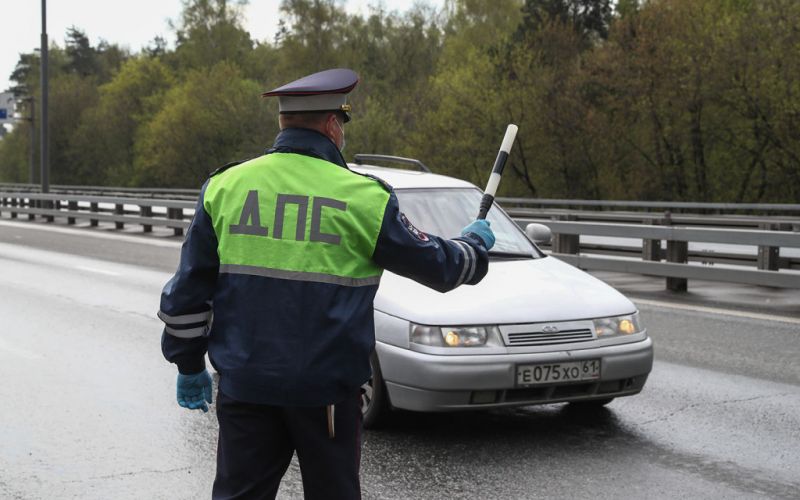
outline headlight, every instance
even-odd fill
[[[497,328],[496,327],[474,326],[450,327],[428,326],[411,324],[410,333],[410,342],[423,345],[443,347],[467,347],[482,346],[486,344],[489,338]]]
[[[640,321],[638,311],[634,314],[616,317],[597,319],[593,320],[598,339],[604,337],[629,335],[642,332],[643,328]]]

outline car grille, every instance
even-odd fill
[[[525,332],[509,333],[507,337],[508,346],[541,346],[590,341],[594,339],[593,332],[589,329],[574,329],[570,330],[563,330],[556,333],[534,332]]]

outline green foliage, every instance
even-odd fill
[[[253,43],[248,32],[243,29],[241,23],[241,8],[246,4],[246,0],[233,1],[225,0],[182,0],[183,10],[180,22],[176,28],[177,46],[174,57],[181,69],[189,70],[213,66],[222,61],[230,61],[242,66],[253,48]]]
[[[265,107],[259,106],[259,85],[255,82],[243,79],[240,70],[232,63],[222,62],[210,68],[195,70],[189,73],[184,82],[171,88],[164,97],[160,109],[142,128],[135,146],[134,178],[136,185],[188,187],[201,185],[211,171],[232,159],[244,159],[258,155],[266,142],[268,132],[277,132],[275,125],[269,126],[277,120],[267,115]]]
[[[277,39],[282,55],[277,71],[280,74],[306,74],[337,66],[342,59],[339,51],[348,15],[334,0],[282,0],[280,8],[285,19]]]
[[[590,43],[598,38],[607,39],[613,11],[611,0],[526,0],[522,9],[523,20],[517,31],[523,33],[544,29],[552,22],[570,26],[579,34],[584,41]],[[622,10],[631,9],[630,1],[622,3]]]
[[[51,80],[50,93],[50,145],[51,183],[56,184],[90,184],[97,179],[93,170],[75,161],[70,152],[71,147],[83,113],[96,105],[98,98],[98,89],[93,79],[83,78],[76,74],[68,73],[59,75]]]
[[[29,162],[30,130],[28,126],[22,126],[14,129],[14,131],[4,136],[0,141],[0,178],[5,182],[23,183],[28,182],[29,173]]]
[[[800,203],[800,1],[781,0],[448,0],[443,11],[421,4],[402,14],[373,6],[367,15],[348,15],[343,0],[282,0],[280,29],[273,40],[254,41],[241,24],[243,0],[183,0],[183,13],[174,23],[174,47],[159,37],[137,55],[104,41],[94,46],[79,28],[68,29],[64,46],[51,46],[51,159],[53,182],[142,186],[199,187],[211,170],[229,161],[259,155],[277,133],[276,102],[260,100],[259,93],[307,74],[332,67],[353,67],[362,81],[351,97],[355,117],[347,129],[347,157],[360,151],[418,157],[436,170],[483,184],[507,123],[520,125],[502,194],[554,197]],[[0,139],[0,181],[27,181],[30,131],[24,123]],[[37,53],[22,54],[12,76],[16,95],[39,97],[39,62]]]
[[[10,76],[10,80],[16,83],[9,90],[18,96],[24,96],[31,95],[31,93],[36,86],[37,79],[39,74],[39,68],[40,64],[38,54],[32,53],[27,54],[21,54],[18,62],[14,70]]]
[[[600,110],[610,117],[609,129],[627,145],[623,168],[618,169],[617,182],[633,177],[648,181],[633,196],[698,200],[739,201],[797,200],[800,193],[792,183],[781,185],[784,181],[797,178],[800,167],[793,152],[796,140],[782,133],[796,130],[792,112],[798,104],[795,88],[798,77],[796,31],[800,16],[800,6],[790,1],[753,2],[736,0],[709,0],[702,2],[675,0],[649,3],[635,15],[629,16],[615,26],[610,44],[597,51],[607,65],[603,68],[596,67],[597,84],[607,89]],[[788,125],[779,132],[779,123]]]
[[[142,126],[148,123],[161,107],[166,93],[176,82],[173,72],[158,58],[139,57],[127,60],[113,80],[99,87],[99,100],[96,106],[86,109],[82,116],[69,147],[70,157],[80,171],[93,172],[91,178],[94,183],[123,186],[135,184],[134,166],[135,144]]]
[[[96,49],[92,47],[88,38],[84,32],[73,26],[67,30],[66,45],[66,54],[69,60],[65,69],[69,72],[76,73],[82,76],[89,76],[95,74],[97,70],[96,65]]]

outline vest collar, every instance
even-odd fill
[[[288,128],[281,131],[276,138],[272,147],[266,151],[266,155],[275,152],[301,154],[318,158],[335,164],[347,169],[347,164],[341,153],[334,143],[328,137],[317,131],[303,128]]]

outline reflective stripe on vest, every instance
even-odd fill
[[[204,206],[211,217],[217,238],[221,271],[355,286],[377,283],[382,271],[372,260],[389,194],[378,182],[321,159],[290,153],[272,153],[241,164],[212,177],[205,191]]]

